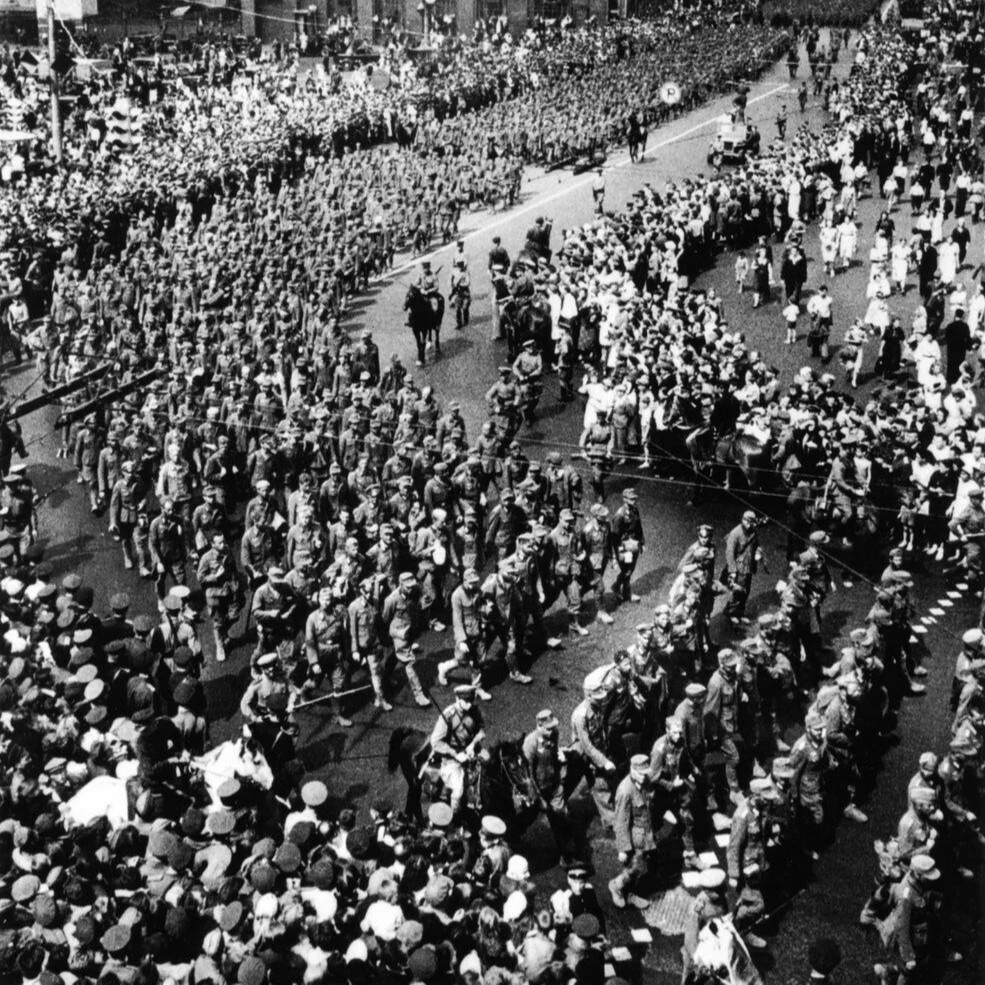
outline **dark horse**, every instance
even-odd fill
[[[413,332],[417,348],[417,365],[424,365],[427,345],[433,340],[436,358],[441,355],[440,333],[445,307],[445,298],[437,291],[425,293],[415,284],[409,287],[403,307],[407,313],[407,323]]]
[[[540,301],[532,299],[528,304],[519,306],[513,301],[508,302],[504,307],[501,319],[502,329],[506,337],[510,359],[514,359],[527,339],[533,339],[546,364],[551,362],[552,348],[552,320],[548,306]]]
[[[478,828],[483,814],[495,814],[510,827],[519,815],[526,812],[535,798],[527,764],[522,754],[522,739],[518,737],[495,744],[481,753],[468,775],[461,810],[463,822],[470,828]],[[431,753],[427,735],[414,727],[399,726],[391,733],[388,755],[388,770],[392,773],[399,768],[407,783],[408,790],[405,808],[408,815],[422,822],[427,804],[442,799],[441,784],[428,764]]]
[[[773,460],[773,441],[769,438],[765,443],[755,436],[739,432],[732,432],[717,438],[709,428],[698,428],[691,432],[684,442],[690,455],[695,484],[695,501],[699,498],[704,486],[715,482],[715,472],[720,467],[723,471],[722,489],[730,490],[736,473],[742,476],[749,492],[755,492],[770,485],[771,477],[778,476]]]

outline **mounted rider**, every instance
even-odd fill
[[[475,761],[480,745],[485,736],[483,717],[475,703],[476,688],[470,685],[460,685],[453,690],[456,700],[441,713],[433,728],[430,738],[431,751],[439,760],[438,773],[449,794],[449,801],[453,814],[458,810],[465,791],[466,771],[469,764]]]
[[[432,271],[432,266],[430,261],[422,261],[420,272],[413,285],[423,294],[427,297],[440,294],[438,283],[437,272]]]

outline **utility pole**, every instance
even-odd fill
[[[51,107],[52,141],[55,160],[59,166],[62,162],[62,129],[60,111],[59,88],[58,77],[55,65],[56,59],[55,14],[54,0],[47,0],[47,19],[50,101]]]

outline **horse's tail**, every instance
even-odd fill
[[[401,760],[400,754],[403,744],[407,738],[413,734],[414,728],[407,726],[398,726],[391,734],[388,747],[387,768],[390,773],[394,773],[400,764]]]

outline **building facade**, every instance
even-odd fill
[[[378,40],[378,25],[389,20],[397,21],[407,32],[423,32],[426,17],[434,24],[443,24],[457,33],[470,35],[477,18],[493,19],[505,14],[512,31],[522,31],[530,19],[537,17],[560,18],[569,15],[579,24],[592,16],[603,22],[611,13],[618,14],[625,0],[435,0],[425,7],[424,0],[309,0],[240,0],[244,33],[257,35],[266,40],[293,38],[300,28],[310,35],[320,33],[329,19],[339,16],[351,16],[367,39]]]

